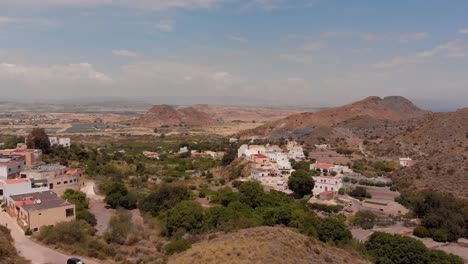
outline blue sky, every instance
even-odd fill
[[[151,97],[160,96],[249,96],[280,104],[297,104],[315,106],[337,105],[370,96],[403,95],[427,107],[451,108],[466,106],[468,99],[468,15],[468,1],[452,1],[416,0],[412,1],[252,0],[0,0],[0,85],[3,97],[20,98],[26,94],[33,98],[69,98],[91,96]]]

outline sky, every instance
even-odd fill
[[[371,96],[402,95],[424,107],[432,109],[452,109],[468,106],[468,0],[415,0],[411,1],[335,0],[0,0],[0,98],[37,100],[110,97],[141,98],[206,96],[216,98],[227,96],[258,99],[258,101],[281,105],[290,104],[315,107],[340,105]]]

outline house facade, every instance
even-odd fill
[[[38,149],[27,149],[26,145],[23,143],[19,143],[21,144],[18,144],[16,149],[8,149],[0,150],[0,155],[6,156],[17,157],[23,158],[26,162],[25,165],[30,168],[42,164],[42,151]]]
[[[2,185],[3,187],[3,197],[4,201],[8,204],[8,198],[12,196],[19,195],[28,194],[38,192],[48,191],[49,189],[47,182],[43,180],[25,179],[10,179],[8,180],[4,180]]]
[[[320,177],[315,177],[315,183],[313,191],[315,196],[316,195],[325,192],[332,191],[336,193],[339,189],[343,187],[343,184],[342,177],[338,176],[318,176]]]
[[[44,165],[31,169],[25,170],[20,173],[20,177],[28,179],[43,180],[47,181],[48,186],[50,190],[58,194],[58,195],[62,195],[66,189],[79,190],[84,182],[83,179],[84,174],[82,170],[78,168],[68,168],[64,166],[56,164],[47,164],[49,165]]]
[[[59,145],[65,148],[69,148],[71,145],[71,139],[69,138],[50,137],[49,137],[49,141],[52,146],[57,145]]]
[[[7,179],[12,178],[16,178],[24,168],[26,164],[25,160],[19,157],[2,157],[4,158],[0,158],[0,179],[6,180]]]
[[[25,230],[38,231],[40,227],[48,225],[54,225],[60,222],[63,222],[75,220],[75,205],[59,197],[56,193],[49,191],[45,191],[43,192],[39,192],[27,194],[9,196],[8,201],[7,212],[16,219],[20,227],[21,227]]]

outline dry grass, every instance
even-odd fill
[[[324,244],[285,227],[258,227],[249,229],[242,230],[235,233],[222,234],[215,238],[194,244],[191,249],[169,259],[169,263],[262,263],[326,263],[367,263],[366,261],[357,259],[347,252]]]

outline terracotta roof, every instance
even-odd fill
[[[3,186],[3,183],[1,181],[0,183],[0,188],[4,187]]]
[[[324,163],[316,163],[315,166],[316,168],[325,169],[329,169],[334,167],[336,165]]]
[[[324,194],[325,195],[334,193],[334,191],[325,191],[319,194]]]
[[[8,184],[16,184],[29,182],[29,180],[27,179],[9,179],[11,180],[6,180],[5,183]]]
[[[251,156],[254,156],[256,158],[266,158],[268,157],[262,154],[254,154]]]

